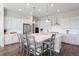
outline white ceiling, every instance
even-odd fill
[[[35,14],[33,15],[37,17],[42,16],[46,16],[48,10],[48,15],[52,15],[57,14],[57,9],[61,10],[60,11],[59,13],[70,11],[74,10],[79,9],[79,4],[77,3],[54,3],[54,6],[53,7],[49,6],[53,3],[29,3],[31,4],[27,6],[27,4],[25,3],[4,3],[4,7],[8,10],[11,10],[21,14],[25,15],[25,16],[33,14],[31,13]],[[33,7],[37,7],[35,9],[35,12],[33,13]],[[18,11],[18,9],[22,9],[22,11]],[[39,12],[38,9],[42,10]]]

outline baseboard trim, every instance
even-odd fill
[[[65,44],[75,46],[79,47],[79,45],[72,44],[64,42],[61,43]]]
[[[5,44],[4,46],[15,45],[13,44],[18,44],[20,42],[16,42],[16,43],[9,44]]]

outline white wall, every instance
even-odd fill
[[[0,47],[4,47],[4,9],[2,4],[0,2]]]
[[[23,23],[26,23],[31,24],[32,23],[31,16],[29,16],[29,19],[26,18],[14,12],[9,10],[10,11],[6,11],[5,18],[5,29],[7,29],[7,32],[21,32],[22,34],[23,30]]]
[[[27,16],[25,17],[19,14],[18,14],[15,12],[9,10],[5,10],[5,22],[4,20],[5,24],[5,29],[7,30],[7,34],[5,34],[5,43],[3,44],[10,44],[15,43],[19,40],[18,39],[16,34],[10,34],[10,32],[12,32],[23,33],[23,23],[32,24],[32,17],[30,15],[28,19]]]

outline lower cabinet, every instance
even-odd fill
[[[69,43],[70,44],[79,45],[79,34],[66,34],[62,36],[64,37],[63,38],[62,42]]]
[[[11,44],[19,42],[18,41],[18,39],[16,34],[5,34],[5,38],[4,42],[5,46],[7,44]]]

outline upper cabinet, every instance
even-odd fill
[[[79,27],[79,16],[75,16],[73,17],[68,17],[59,19],[59,23],[62,25],[59,25],[63,28],[70,29],[78,29]]]
[[[79,16],[75,16],[77,17],[71,17],[70,20],[70,25],[71,29],[78,29],[79,27]]]
[[[77,28],[79,29],[79,16],[77,16],[76,19],[76,23],[75,23]]]
[[[70,28],[70,18],[63,18],[59,19],[60,26],[63,28],[68,28],[66,29]]]

